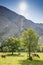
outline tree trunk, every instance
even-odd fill
[[[31,55],[30,45],[29,46],[29,59]]]
[[[12,54],[13,56],[13,52],[12,50]]]
[[[31,56],[31,52],[29,50],[29,58]]]

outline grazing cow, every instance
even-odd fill
[[[41,57],[37,54],[32,54],[32,55],[37,57],[39,58]]]
[[[6,58],[6,56],[5,55],[1,55],[2,58]]]

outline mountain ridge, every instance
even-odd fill
[[[0,6],[0,40],[3,39],[3,40],[10,36],[19,36],[23,30],[30,28],[33,28],[39,36],[42,36],[43,34],[43,24],[41,23],[42,24],[35,23],[30,20],[26,19],[24,16],[20,15],[15,12],[14,12],[7,8],[3,6]]]

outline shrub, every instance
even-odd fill
[[[32,61],[33,60],[31,56],[28,58],[28,59]]]

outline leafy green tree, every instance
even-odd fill
[[[23,39],[24,38],[20,37],[20,51],[22,51],[23,53],[24,48]]]
[[[20,45],[19,40],[19,38],[14,37],[16,38],[13,37],[11,37],[7,39],[6,42],[9,49],[12,53],[13,56],[13,52],[19,49]]]
[[[0,50],[2,53],[3,49],[3,44],[4,43],[0,42]]]
[[[9,51],[8,46],[4,46],[3,48],[3,52],[8,52]]]
[[[38,43],[37,48],[37,52],[40,52],[41,47],[42,49],[41,45],[42,47],[41,43]]]
[[[2,43],[0,41],[0,52],[1,50]]]
[[[25,30],[22,34],[24,46],[26,47],[29,53],[29,59],[31,56],[31,52],[32,50],[36,50],[37,49],[38,39],[39,37],[38,36],[32,28]]]

